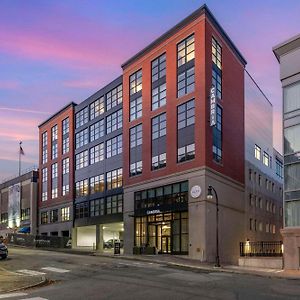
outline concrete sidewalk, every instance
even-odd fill
[[[42,276],[32,276],[20,274],[13,272],[8,271],[2,268],[0,268],[0,294],[24,289],[36,286],[45,283],[46,279]]]

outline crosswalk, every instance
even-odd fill
[[[25,269],[16,270],[15,272],[20,274],[34,276],[39,276],[46,275],[46,272],[63,273],[67,273],[71,271],[67,269],[58,268],[48,266],[50,267],[42,267],[39,271],[35,270]]]
[[[14,272],[21,275],[38,276],[43,276],[49,273],[56,273],[61,274],[70,272],[71,270],[59,268],[48,266],[44,267],[43,267],[38,270],[24,269],[17,270]],[[30,295],[24,292],[10,292],[12,293],[0,294],[0,300],[4,299],[13,300],[48,300],[48,299],[40,297],[30,297]]]
[[[1,295],[0,293],[0,299],[10,299],[15,298],[19,300],[48,300],[48,299],[40,297],[34,297],[28,298],[26,296],[29,294],[22,292],[15,292],[11,293],[3,294]],[[25,296],[26,298],[24,298]],[[22,298],[19,298],[20,297]]]

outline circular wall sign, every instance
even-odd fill
[[[201,194],[202,191],[200,186],[198,185],[196,185],[192,187],[190,193],[192,198],[198,198]]]

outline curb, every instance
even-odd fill
[[[3,294],[14,292],[28,289],[38,287],[44,285],[48,280],[47,281],[46,277],[42,276],[42,280],[40,282],[33,284],[28,285],[23,287],[13,289],[6,291],[0,293],[0,295],[5,295]]]

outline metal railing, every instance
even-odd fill
[[[253,242],[247,241],[245,242],[240,242],[240,256],[243,257],[261,257],[259,256],[266,257],[279,257],[283,255],[283,245],[282,241],[261,241]]]

